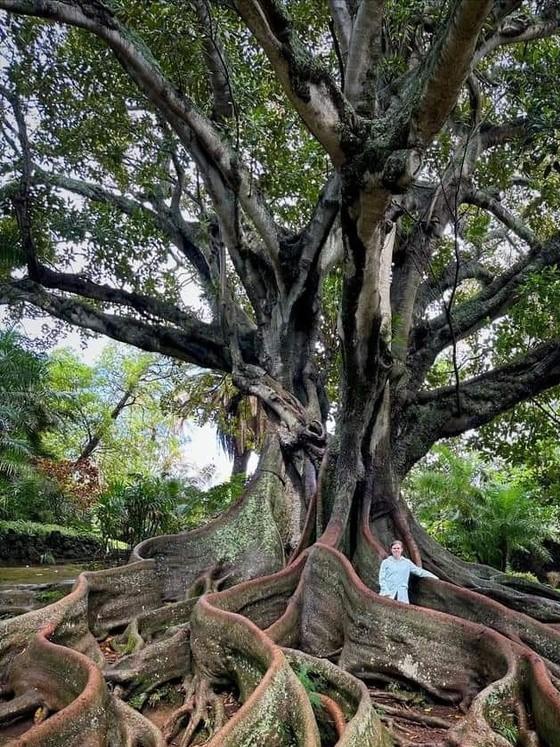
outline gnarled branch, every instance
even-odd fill
[[[494,4],[489,0],[453,0],[450,13],[443,33],[430,52],[421,70],[421,94],[412,116],[414,135],[422,145],[426,145],[443,125],[456,102],[460,91],[469,73],[478,38],[487,16]]]
[[[69,297],[46,292],[40,284],[31,280],[26,279],[7,283],[0,283],[0,304],[12,304],[23,303],[32,305],[68,323],[137,347],[150,352],[156,352],[204,367],[227,371],[231,371],[231,361],[228,349],[218,329],[192,319],[188,325],[184,322],[181,327],[151,323],[133,317],[102,312],[94,306]],[[247,358],[251,357],[247,351]]]
[[[560,338],[542,344],[532,349],[524,356],[506,365],[460,383],[461,413],[457,414],[456,403],[457,394],[455,385],[419,393],[414,401],[408,405],[395,438],[395,447],[399,469],[404,474],[424,455],[437,440],[458,435],[487,423],[497,416],[518,404],[560,383]]]

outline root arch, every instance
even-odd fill
[[[552,624],[533,615],[513,610],[485,593],[445,581],[421,580],[412,590],[414,604],[407,606],[378,596],[375,581],[382,545],[368,516],[362,518],[352,563],[337,547],[338,532],[331,530],[284,567],[276,540],[267,548],[253,526],[251,539],[245,531],[252,521],[270,522],[266,506],[256,515],[249,493],[227,516],[195,532],[150,540],[137,547],[128,566],[81,575],[70,595],[48,607],[0,623],[0,665],[3,701],[0,705],[0,725],[41,703],[49,717],[15,737],[8,745],[84,747],[91,745],[162,746],[175,737],[182,747],[195,743],[216,747],[298,746],[379,747],[407,743],[402,730],[386,728],[398,715],[376,711],[368,687],[383,687],[388,682],[417,690],[434,702],[460,706],[461,716],[451,723],[441,744],[457,747],[507,747],[502,715],[521,745],[560,746],[560,697],[555,685],[560,674],[560,633]],[[184,698],[163,732],[124,702],[139,695],[147,696],[165,683],[182,681]],[[104,661],[98,641],[110,634],[122,653],[115,661]],[[224,540],[240,530],[241,542],[233,557],[223,552]],[[226,718],[223,692],[235,692],[241,706]],[[560,613],[553,595],[548,598],[549,608]],[[435,558],[428,554],[425,560],[441,572]],[[425,537],[418,537],[418,547],[425,552]]]

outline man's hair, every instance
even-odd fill
[[[392,541],[390,545],[390,549],[392,549],[394,545],[398,544],[403,548],[404,548],[403,543],[401,540],[396,539]]]

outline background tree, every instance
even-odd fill
[[[198,577],[218,574],[228,584],[278,571],[317,537],[321,540],[304,556],[307,600],[290,606],[306,619],[287,641],[322,654],[342,649],[338,663],[367,675],[368,661],[338,624],[379,608],[357,583],[349,599],[349,557],[364,580],[372,586],[389,537],[401,536],[411,557],[454,584],[443,595],[419,589],[423,603],[494,626],[554,660],[553,629],[537,630],[507,607],[547,623],[560,620],[559,596],[536,584],[512,585],[486,567],[457,560],[426,535],[399,498],[402,479],[435,442],[475,429],[560,382],[558,318],[546,299],[555,297],[559,254],[558,209],[558,6],[547,0],[451,0],[444,2],[281,3],[276,0],[238,0],[215,7],[201,4],[0,0],[7,15],[2,89],[5,134],[2,239],[8,246],[0,299],[13,307],[31,308],[150,351],[229,374],[240,392],[260,399],[270,421],[257,472],[240,504],[207,531],[194,535],[188,557],[173,543],[165,548],[184,575],[173,581],[174,599]],[[405,679],[423,678],[426,667],[409,667],[402,647],[423,639],[436,646],[435,616],[413,611],[415,636],[400,635],[386,668]],[[199,672],[232,673],[223,659],[208,660],[222,645],[205,646],[207,605],[198,605],[193,618]],[[452,686],[441,669],[431,691],[468,701],[486,675]],[[494,730],[475,707],[464,734],[475,727],[481,745]],[[336,397],[336,435],[327,443],[328,394]],[[252,630],[243,628],[244,647],[269,645]],[[456,636],[452,656],[457,670],[472,672],[462,655]],[[338,388],[332,386],[331,354],[340,358]],[[314,634],[312,611],[321,611],[323,637]],[[157,557],[163,546],[156,541],[141,548]],[[485,596],[502,605],[501,624]],[[335,298],[338,346],[332,345]],[[308,702],[300,722],[313,722]],[[558,709],[546,700],[549,723]],[[516,679],[515,693],[528,690]],[[380,620],[394,614],[383,606]],[[197,696],[209,693],[205,680]]]
[[[77,462],[92,459],[99,466],[105,483],[125,478],[127,473],[148,474],[171,472],[177,468],[182,459],[180,427],[178,419],[171,414],[165,415],[161,406],[162,399],[172,390],[172,366],[159,356],[126,350],[123,346],[110,345],[106,347],[94,365],[83,364],[75,354],[67,350],[55,351],[49,359],[49,377],[52,390],[66,394],[64,427],[59,427],[47,435],[46,443],[56,457]],[[127,453],[127,459],[123,462],[122,453]]]
[[[467,451],[460,455],[447,446],[436,446],[426,462],[416,467],[407,478],[406,497],[423,524],[443,545],[463,558],[492,566],[504,571],[511,570],[512,559],[533,569],[551,558],[544,541],[558,538],[558,518],[557,503],[551,503],[539,482],[539,476],[526,466],[507,467],[485,462],[481,454]]]

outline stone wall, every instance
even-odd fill
[[[69,536],[57,531],[53,531],[47,534],[28,534],[17,532],[12,529],[0,530],[0,563],[5,565],[40,564],[42,556],[50,553],[56,562],[68,560],[89,560],[104,555],[104,548],[101,541],[90,537]]]

